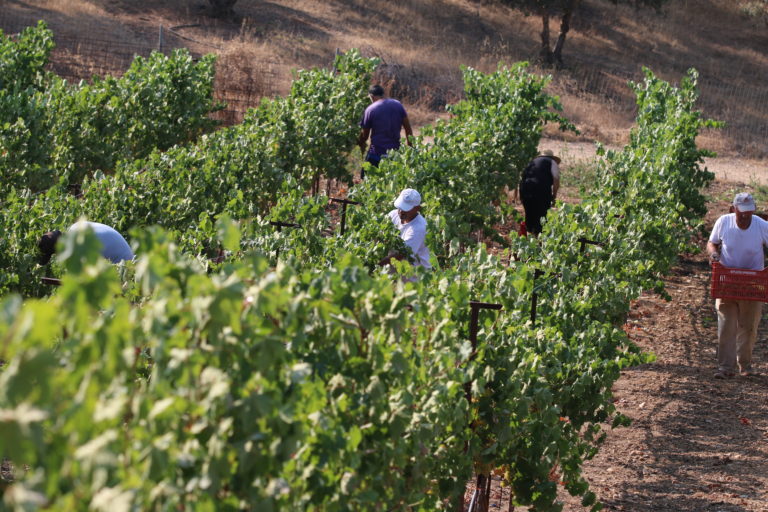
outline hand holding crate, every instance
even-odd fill
[[[726,267],[715,261],[712,265],[711,294],[712,298],[768,302],[768,269],[756,270],[733,268]]]

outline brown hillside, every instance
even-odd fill
[[[238,0],[235,17],[218,21],[206,16],[204,0],[168,0],[161,2],[130,0],[0,0],[0,28],[11,33],[41,17],[54,30],[59,48],[54,69],[75,79],[97,73],[120,73],[134,53],[147,53],[152,49],[185,46],[198,53],[219,53],[218,94],[230,103],[230,120],[237,120],[246,107],[256,104],[261,96],[286,93],[294,68],[329,65],[337,49],[360,48],[364,54],[383,58],[379,79],[408,104],[417,124],[430,121],[446,103],[461,97],[460,65],[470,65],[486,71],[494,69],[498,62],[533,61],[537,53],[540,21],[488,0],[322,0]],[[624,142],[633,117],[633,99],[626,80],[641,78],[641,66],[647,66],[664,79],[676,81],[692,66],[700,72],[701,107],[708,116],[727,121],[728,128],[701,138],[702,145],[731,156],[768,158],[768,87],[764,84],[768,73],[768,25],[741,14],[740,0],[671,0],[662,13],[613,4],[604,0],[585,0],[575,19],[564,50],[564,70],[534,69],[553,74],[552,92],[561,96],[566,114],[582,130],[582,139],[616,143]]]

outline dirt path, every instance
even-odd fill
[[[626,328],[632,340],[645,350],[656,354],[656,362],[624,371],[614,387],[615,399],[619,410],[633,419],[632,426],[611,431],[597,457],[586,465],[585,475],[608,511],[765,512],[768,507],[768,321],[763,320],[755,350],[755,360],[760,376],[718,381],[712,378],[715,367],[716,317],[709,294],[709,268],[704,254],[684,256],[666,281],[672,300],[668,302],[651,294],[644,295],[633,304]],[[722,200],[710,204],[708,227],[727,207],[727,202]],[[717,181],[709,192],[715,197],[724,195],[735,184]],[[565,511],[583,511],[577,500],[567,497]]]
[[[717,180],[731,183],[735,186],[756,184],[763,185],[768,185],[768,162],[761,160],[754,160],[728,157],[705,158],[705,166],[716,175]],[[540,149],[548,148],[553,149],[557,155],[561,156],[565,165],[582,161],[592,161],[596,156],[596,147],[594,143],[580,142],[565,142],[553,139],[542,139]]]

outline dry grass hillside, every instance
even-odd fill
[[[9,33],[38,18],[46,19],[62,49],[60,69],[72,76],[118,71],[126,63],[115,56],[121,52],[132,54],[143,48],[186,46],[197,53],[212,52],[219,54],[218,93],[236,109],[232,119],[262,96],[285,93],[290,82],[291,69],[330,64],[337,49],[360,48],[366,55],[382,57],[383,63],[378,79],[388,85],[393,96],[402,98],[408,105],[417,125],[432,120],[444,104],[461,96],[460,64],[492,71],[499,62],[534,61],[538,51],[540,20],[500,5],[492,0],[270,0],[238,0],[235,17],[217,20],[206,16],[204,0],[167,0],[160,2],[133,0],[0,0],[0,28]],[[581,139],[617,144],[625,141],[632,121],[634,102],[626,80],[641,78],[641,66],[647,66],[664,79],[676,81],[692,66],[700,72],[701,106],[707,115],[728,122],[727,129],[702,135],[701,144],[732,157],[768,158],[768,54],[768,25],[743,14],[742,0],[671,0],[662,13],[615,4],[605,0],[585,0],[575,18],[565,46],[563,70],[533,69],[554,75],[550,90],[561,97],[567,115],[582,131]]]

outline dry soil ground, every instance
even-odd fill
[[[705,166],[716,175],[716,179],[720,182],[720,186],[726,183],[728,192],[731,188],[743,185],[768,185],[768,161],[764,160],[730,157],[716,157],[705,159]],[[541,141],[540,149],[551,148],[558,155],[562,157],[564,170],[567,170],[569,164],[594,160],[596,152],[596,145],[588,142],[567,142],[551,139],[545,139]],[[722,192],[722,186],[713,187],[712,193],[717,194]]]

